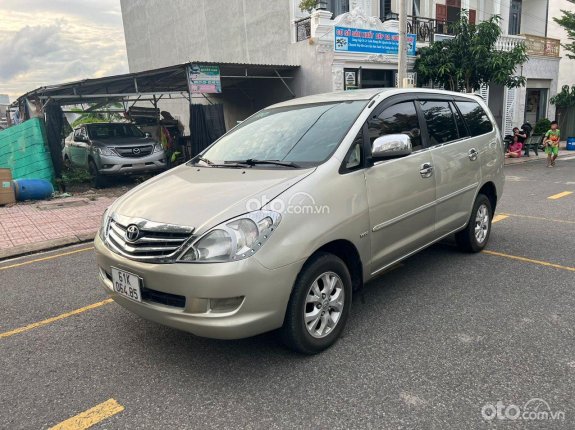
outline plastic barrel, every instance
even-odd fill
[[[54,191],[52,183],[46,180],[40,179],[17,179],[13,181],[14,183],[15,193],[17,201],[32,200],[41,200],[50,197]]]
[[[572,151],[570,150],[575,150],[575,137],[568,137],[567,140],[566,149]]]

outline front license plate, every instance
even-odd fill
[[[136,164],[132,164],[133,168],[140,169],[142,169],[146,167],[145,163],[138,163]]]
[[[134,274],[121,270],[111,267],[112,275],[113,287],[115,292],[124,296],[132,300],[142,302],[140,289],[141,287],[141,278]]]

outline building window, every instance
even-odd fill
[[[415,16],[421,16],[420,7],[420,0],[413,0],[412,7],[412,15]]]
[[[515,35],[520,34],[521,24],[522,0],[512,0],[510,6],[510,11],[508,33],[510,35]]]
[[[383,20],[392,18],[391,13],[392,15],[391,4],[391,0],[380,0],[380,15],[383,19]]]
[[[327,9],[333,13],[332,18],[334,18],[344,13],[349,12],[349,0],[328,0],[326,1],[327,5]]]

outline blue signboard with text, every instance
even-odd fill
[[[334,50],[340,52],[350,52],[380,54],[388,54],[397,55],[399,46],[399,33],[343,27],[336,27],[334,32],[335,36],[334,41]],[[407,34],[408,55],[416,56],[416,35],[412,34]]]

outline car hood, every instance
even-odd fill
[[[122,138],[93,139],[92,143],[97,146],[106,146],[110,147],[128,145],[152,145],[157,142],[154,139],[145,137],[137,138],[139,137],[130,137],[128,138],[124,137]]]
[[[251,168],[240,169],[235,168],[198,167],[182,165],[147,181],[132,190],[116,201],[111,208],[112,213],[134,218],[141,218],[152,221],[194,228],[197,234],[226,220],[250,211],[257,210],[286,190],[313,172],[316,168],[306,169],[296,169],[272,168],[267,169]]]

